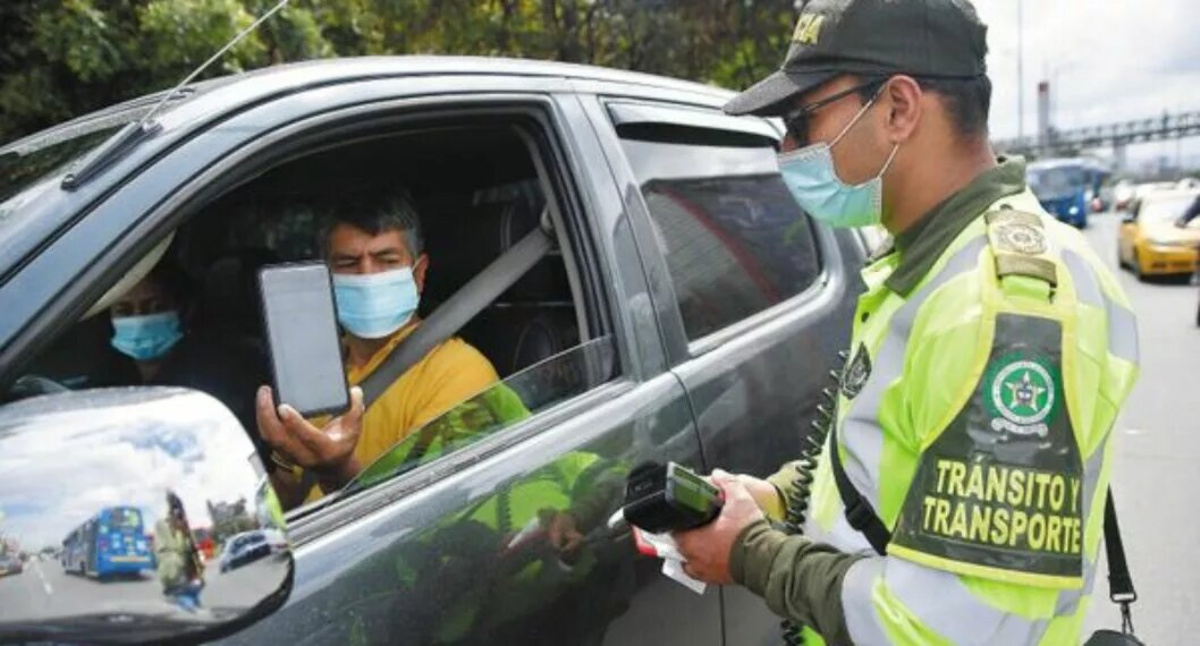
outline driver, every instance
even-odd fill
[[[351,198],[322,209],[330,222],[320,235],[321,252],[332,274],[338,320],[344,330],[343,349],[352,401],[348,413],[319,425],[322,420],[306,420],[285,403],[275,408],[269,386],[260,387],[257,394],[257,420],[260,433],[273,450],[272,460],[281,468],[272,472],[272,482],[285,509],[341,488],[384,452],[432,418],[500,380],[494,368],[482,354],[461,339],[451,338],[437,346],[393,383],[364,414],[361,388],[357,387],[390,353],[422,323],[416,314],[430,264],[424,245],[418,216],[406,194],[374,194]]]

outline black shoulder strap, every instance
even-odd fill
[[[1116,603],[1132,603],[1137,600],[1137,596],[1129,569],[1121,536],[1111,486],[1108,491],[1105,511],[1104,526],[1105,542],[1109,573],[1110,597]]]
[[[830,437],[831,465],[836,485],[845,508],[845,516],[850,526],[864,535],[876,552],[881,555],[886,554],[886,549],[891,540],[891,533],[868,502],[860,494],[848,477],[841,459],[837,434],[837,420],[830,420]]]

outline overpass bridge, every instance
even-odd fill
[[[993,141],[995,148],[1000,152],[1041,157],[1076,155],[1082,150],[1105,147],[1112,147],[1119,165],[1123,164],[1125,147],[1130,144],[1168,140],[1200,135],[1200,110],[1173,114],[1165,113],[1159,117],[1063,130],[1050,127],[1038,135]]]

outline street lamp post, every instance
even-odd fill
[[[1023,0],[1017,0],[1017,25],[1018,49],[1017,53],[1018,79],[1018,140],[1024,140],[1024,98],[1023,59]]]

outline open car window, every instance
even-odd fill
[[[605,336],[581,344],[520,371],[453,407],[414,431],[387,451],[362,471],[356,479],[344,489],[343,496],[363,491],[432,461],[486,439],[531,417],[607,382],[616,373],[616,358],[613,337]]]

